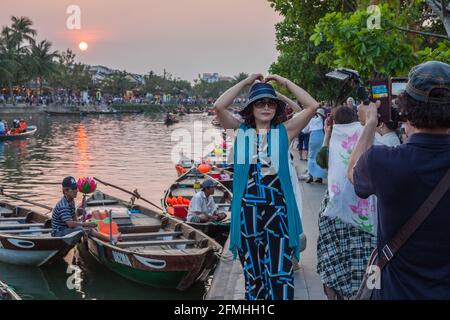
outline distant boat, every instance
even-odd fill
[[[131,109],[117,110],[114,108],[109,107],[105,108],[99,108],[77,107],[64,107],[60,108],[48,108],[43,111],[49,115],[60,116],[68,115],[81,116],[90,115],[111,114],[134,114],[143,113],[143,109]]]
[[[23,139],[29,137],[33,136],[37,131],[37,127],[35,126],[29,126],[27,129],[27,131],[22,133],[16,134],[10,134],[0,135],[0,141],[13,140]]]
[[[173,115],[166,116],[168,115],[166,115],[164,119],[164,124],[168,126],[171,125],[172,125],[179,122],[179,120]]]

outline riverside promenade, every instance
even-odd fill
[[[320,204],[326,189],[326,184],[307,184],[300,180],[301,191],[303,196],[303,205],[302,220],[303,228],[307,238],[307,248],[301,253],[300,260],[300,266],[299,270],[295,271],[295,287],[294,300],[325,300],[326,298],[323,292],[323,287],[319,276],[316,271],[316,253],[318,234],[318,215]],[[239,260],[232,261],[232,255],[228,249],[228,240],[224,248],[223,258],[216,269],[214,275],[210,288],[205,297],[206,300],[244,300],[244,276]],[[298,155],[295,162],[298,176],[306,170],[306,162],[299,160]],[[298,152],[293,152],[297,156]]]

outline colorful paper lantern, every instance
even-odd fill
[[[205,174],[211,171],[211,166],[207,164],[200,164],[198,167],[198,171],[201,173]]]
[[[93,193],[96,189],[97,185],[96,181],[92,178],[88,177],[83,177],[78,179],[77,186],[80,193],[86,194]]]
[[[221,148],[215,148],[214,152],[216,157],[219,157],[223,155],[224,153],[223,149]]]

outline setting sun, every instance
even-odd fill
[[[79,45],[79,49],[82,51],[86,51],[88,49],[88,45],[87,43],[83,41],[84,42],[80,42]]]

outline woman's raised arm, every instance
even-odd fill
[[[299,134],[302,129],[306,127],[309,122],[314,116],[316,112],[320,105],[310,94],[303,89],[298,86],[291,81],[278,75],[270,75],[264,79],[266,82],[271,81],[275,81],[279,84],[285,87],[294,95],[304,108],[297,116],[289,120],[284,123],[288,134],[289,140],[291,141]]]
[[[218,98],[214,105],[217,117],[221,125],[225,129],[238,129],[241,123],[231,112],[226,109],[231,105],[233,101],[246,86],[251,85],[257,80],[263,81],[265,77],[261,74],[252,74],[247,78],[229,89]]]

